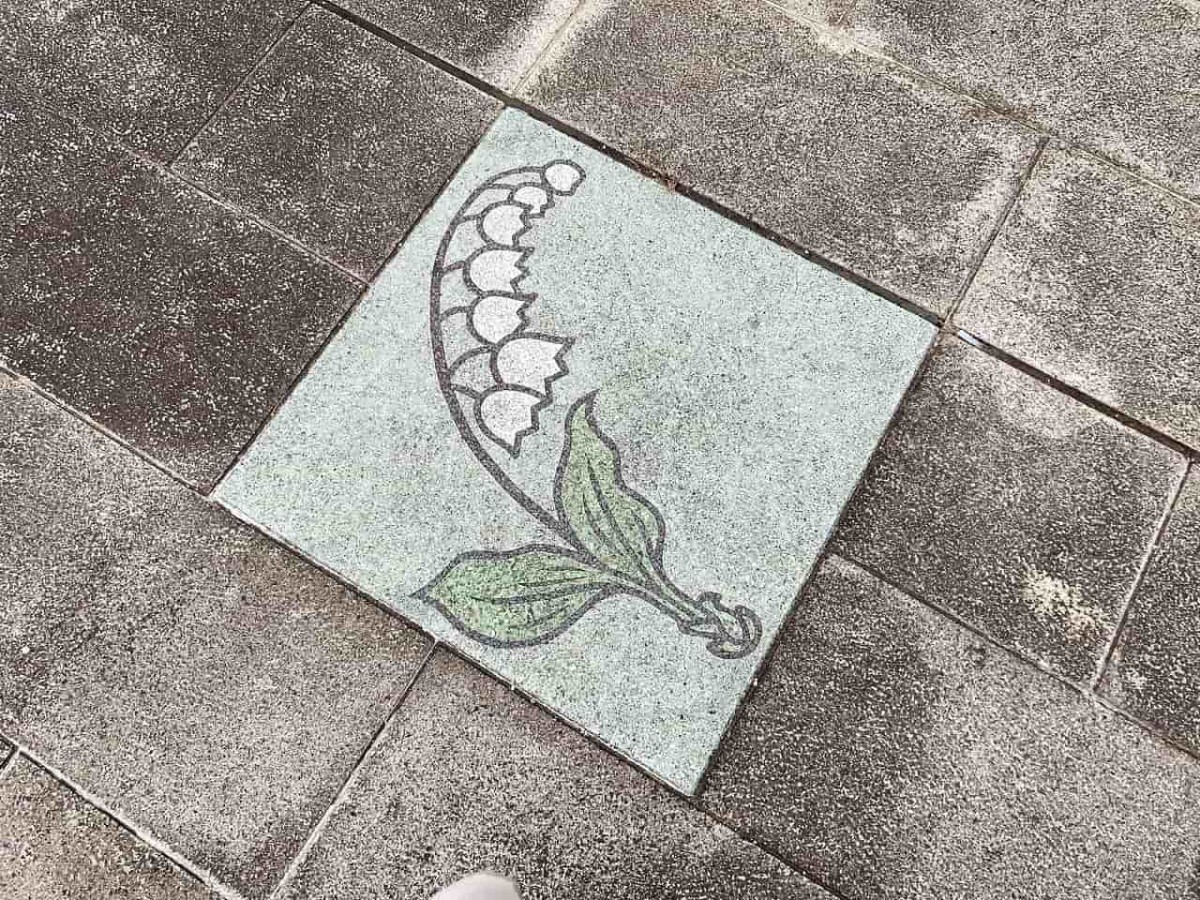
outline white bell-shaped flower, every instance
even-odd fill
[[[498,343],[521,329],[524,324],[523,311],[532,298],[520,298],[494,294],[484,296],[474,306],[471,316],[472,326],[481,339],[489,343]]]
[[[478,254],[469,262],[468,275],[471,283],[482,293],[516,293],[516,284],[526,275],[522,263],[530,250],[489,249]]]
[[[479,400],[478,419],[484,432],[515,455],[519,450],[521,440],[537,428],[536,416],[537,410],[543,399],[535,394],[515,388],[502,388],[488,392]]]
[[[556,194],[567,195],[572,194],[585,177],[582,169],[573,163],[565,161],[557,161],[546,167],[544,174],[546,181]]]
[[[482,232],[489,241],[507,247],[515,246],[517,240],[527,227],[524,217],[527,212],[525,207],[511,203],[504,203],[493,207],[484,214],[482,221]]]
[[[494,365],[499,381],[506,385],[522,387],[543,396],[548,395],[550,383],[567,372],[562,359],[572,341],[544,336],[520,336],[504,342],[496,353]]]
[[[550,202],[550,195],[544,188],[532,186],[524,186],[517,189],[511,196],[513,201],[529,209],[530,215],[541,216]]]

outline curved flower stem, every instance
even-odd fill
[[[596,564],[614,584],[624,588],[625,592],[648,602],[675,621],[681,632],[708,639],[710,652],[722,658],[734,659],[746,656],[757,647],[762,633],[761,622],[753,611],[743,606],[729,606],[723,603],[719,595],[704,591],[696,598],[689,596],[656,566],[653,571],[647,572],[650,583],[642,583],[595,560]]]

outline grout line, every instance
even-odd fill
[[[194,483],[189,481],[181,474],[174,471],[109,428],[55,395],[28,376],[21,373],[12,362],[0,355],[0,374],[6,375],[17,382],[19,386],[29,390],[42,399],[118,445],[144,463],[190,492],[202,495],[199,487]]]
[[[304,256],[334,269],[361,288],[366,286],[366,280],[359,274],[318,250],[302,242],[260,215],[227,199],[175,169],[164,167],[150,160],[143,160],[157,167],[165,175],[183,183],[216,205],[244,220],[248,220],[290,246]]]
[[[1034,152],[1017,182],[1016,189],[1005,205],[996,224],[970,268],[966,279],[946,315],[944,328],[951,329],[953,322],[985,263],[995,243],[1005,228],[1020,198],[1031,181],[1049,143],[1049,139],[1040,137]]]
[[[1063,394],[1151,440],[1162,445],[1188,459],[1200,458],[1200,449],[1195,449],[1110,405],[1051,375],[966,330],[957,329],[947,332],[1005,364],[1030,377],[1049,388]]]
[[[305,841],[269,894],[267,900],[275,900],[294,877],[314,846],[323,835],[330,820],[349,792],[359,781],[364,764],[378,745],[384,733],[419,680],[439,647],[439,643],[435,640],[413,673],[389,711],[383,718],[351,769],[340,789],[310,831]]]
[[[576,5],[564,21],[560,24],[542,50],[516,81],[509,92],[513,95],[519,95],[528,83],[539,74],[544,64],[559,47],[563,42],[564,37],[580,17],[585,8],[592,6],[592,0],[577,0]]]
[[[19,750],[11,740],[6,742],[12,747],[8,757],[0,767],[0,782],[2,782],[7,775],[15,766],[21,754]]]
[[[185,142],[166,162],[166,167],[174,171],[174,167],[183,155],[218,116],[226,109],[233,99],[259,70],[266,59],[283,40],[302,16],[311,8],[311,4],[305,3],[298,11],[285,21],[278,33],[266,46],[243,75]]]
[[[667,185],[669,189],[743,228],[832,272],[842,278],[936,325],[943,324],[939,316],[879,283],[864,276],[796,241],[778,234],[697,189],[676,180],[617,148],[458,67],[435,56],[418,46],[393,34],[329,0],[313,0],[313,3],[473,87],[508,107],[519,111],[643,176]]]
[[[790,871],[799,875],[837,900],[854,900],[851,897],[821,878],[811,873],[799,863],[788,862],[775,840],[754,837],[720,814],[693,803],[694,808],[711,822],[729,830],[741,840],[752,846]]]
[[[1185,465],[1156,529],[1152,540],[1116,621],[1113,633],[1091,683],[1092,690],[1098,693],[1104,677],[1115,655],[1119,640],[1139,591],[1162,544],[1167,529],[1180,500],[1188,477],[1194,465],[1190,459]]]
[[[17,743],[18,753],[13,753],[13,760],[19,755],[24,756],[78,796],[82,800],[102,813],[119,826],[131,834],[139,841],[166,858],[185,873],[227,900],[246,900],[240,892],[221,881],[206,869],[191,862],[163,842],[118,814],[103,801],[35,753],[28,746]]]
[[[87,124],[61,111],[39,95],[31,94],[35,106],[39,111],[56,118],[87,134],[95,136],[108,148],[118,150],[130,159],[149,167],[169,182],[178,182],[200,194],[210,202],[234,214],[240,219],[249,221],[281,240],[305,257],[335,269],[361,287],[366,283],[360,275],[293,237],[257,214],[222,197],[166,164],[136,149],[109,133]]]
[[[934,601],[919,597],[897,583],[870,564],[860,561],[846,551],[841,550],[830,553],[849,562],[880,582],[913,602],[928,608],[968,632],[975,635],[1025,666],[1030,667],[1049,677],[1098,706],[1136,726],[1158,741],[1200,763],[1200,751],[1186,746],[1164,733],[1155,726],[1141,719],[1092,689],[1090,683],[1075,681],[1040,661],[1027,656],[979,628],[952,610]]]
[[[1033,115],[1022,116],[1019,112],[969,91],[955,82],[922,68],[917,64],[890,55],[881,48],[856,36],[850,17],[837,24],[830,23],[782,5],[776,0],[757,0],[760,4],[859,54],[896,70],[910,79],[933,86],[948,94],[979,107],[999,118],[1062,144],[1072,152],[1089,157],[1156,189],[1193,208],[1200,210],[1200,198],[1188,196],[1172,185],[1088,146],[1078,138],[1057,131]],[[848,16],[856,15],[858,3],[854,0]],[[1194,4],[1197,0],[1175,0]]]

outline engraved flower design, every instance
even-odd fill
[[[438,383],[460,433],[481,464],[514,500],[557,537],[558,544],[532,544],[509,551],[473,551],[460,554],[414,596],[438,609],[455,628],[482,643],[498,647],[526,647],[551,641],[598,604],[618,594],[643,600],[673,621],[682,634],[703,640],[708,653],[722,659],[741,659],[757,651],[762,637],[762,622],[751,608],[726,602],[715,592],[686,593],[668,573],[665,557],[667,525],[657,506],[625,482],[618,446],[602,431],[596,417],[596,391],[577,398],[566,412],[561,456],[553,476],[553,507],[536,502],[517,485],[483,442],[490,442],[517,458],[523,439],[539,429],[538,414],[552,403],[552,384],[569,373],[565,361],[573,340],[530,329],[527,311],[538,297],[522,288],[531,249],[521,244],[522,236],[563,197],[575,193],[585,174],[574,162],[557,160],[543,166],[530,166],[499,173],[474,191],[449,224],[434,261],[431,288],[431,344]]]
[[[537,296],[521,288],[531,250],[519,243],[535,222],[547,214],[558,199],[573,194],[585,177],[582,169],[571,161],[557,160],[546,165],[509,171],[488,180],[464,205],[446,232],[435,273],[436,312],[447,351],[446,367],[451,388],[467,400],[482,434],[514,456],[519,455],[522,440],[538,429],[538,413],[552,403],[551,385],[569,372],[565,360],[572,340],[532,331],[528,326],[528,309]]]

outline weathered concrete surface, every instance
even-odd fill
[[[1193,198],[1200,198],[1200,120],[1195,113],[1200,82],[1200,7],[1192,0],[1102,0],[1085,4],[1047,3],[1042,0],[859,0],[853,9],[851,35],[880,50],[1051,131],[1163,181]]]
[[[500,104],[424,62],[318,7],[306,13],[248,81],[188,148],[177,166],[192,178],[365,277],[372,273],[412,225],[499,111]]]
[[[1035,149],[1034,135],[928,84],[920,85],[764,4],[724,0],[608,0],[594,4],[574,21],[524,89],[523,97],[648,165],[815,252],[833,260],[931,310],[944,313],[957,296]]]
[[[1074,679],[1088,683],[1095,675],[1167,506],[1185,470],[1183,457],[953,337],[944,340],[909,396],[846,513],[834,543],[839,552],[868,565],[908,592],[949,610],[1017,651]]]
[[[268,232],[216,204],[187,185],[134,158],[102,138],[22,101],[0,84],[0,359],[190,481],[204,486],[217,479],[356,297],[358,284],[335,269],[308,258]]]
[[[546,48],[582,0],[417,0],[346,0],[345,7],[370,22],[438,57],[502,88],[512,88]]]
[[[1094,160],[1056,148],[1044,157],[980,270],[956,318],[960,326],[1088,394],[1192,446],[1200,449],[1200,318],[1196,314],[1196,299],[1200,294],[1200,210]]]
[[[207,0],[201,3],[172,0],[44,0],[40,2],[7,2],[0,4],[0,79],[11,87],[38,94],[64,114],[117,137],[130,146],[165,161],[178,151],[216,108],[292,18],[303,8],[303,0]]]
[[[83,788],[190,859],[253,898],[266,895],[332,799],[411,677],[427,645],[403,625],[140,461],[136,457],[8,377],[0,377],[0,597],[0,731],[20,741]]]
[[[1135,596],[1103,688],[1110,698],[1200,755],[1200,473],[1193,468],[1142,585]]]
[[[432,661],[371,753],[316,844],[281,895],[281,900],[385,900],[427,897],[456,879],[483,868],[513,878],[524,900],[758,900],[821,900],[829,895],[547,715],[453,656],[442,652]]]
[[[200,883],[27,759],[21,758],[0,779],[0,895],[13,900],[205,900],[214,896]]]
[[[832,557],[808,589],[773,658],[722,748],[701,802],[751,838],[855,900],[998,900],[1002,898],[1129,897],[1168,900],[1197,896],[1200,861],[1200,764],[1071,689],[837,557]]]

